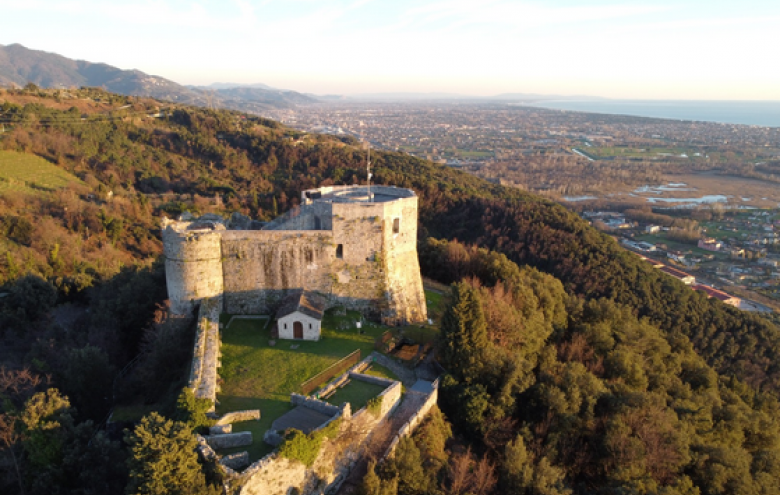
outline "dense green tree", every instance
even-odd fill
[[[197,458],[195,450],[197,443],[191,429],[186,424],[165,419],[156,412],[143,418],[133,431],[127,433],[125,440],[130,450],[130,456],[128,460],[129,480],[126,490],[127,495],[178,495],[215,494],[222,493],[219,488],[208,484]]]
[[[27,275],[17,280],[12,286],[10,292],[10,306],[15,309],[17,316],[26,321],[34,321],[39,319],[48,313],[56,302],[57,294],[53,286],[45,280],[39,276],[33,275]]]
[[[109,441],[104,432],[97,431],[91,421],[76,424],[73,419],[75,413],[66,397],[62,396],[57,389],[49,389],[45,392],[37,393],[26,403],[20,418],[23,432],[23,444],[28,476],[27,482],[28,494],[74,494],[95,495],[120,492],[125,480],[121,451],[118,443]]]
[[[452,302],[445,311],[441,321],[442,363],[458,380],[468,382],[477,380],[483,368],[483,353],[488,344],[486,325],[480,302],[479,292],[468,284],[461,282],[453,285],[451,289]]]
[[[445,447],[447,442],[452,436],[452,430],[450,425],[439,408],[434,406],[429,412],[424,421],[414,433],[414,438],[416,443],[419,447],[423,456],[426,460],[426,468],[437,471],[446,464],[448,457]]]
[[[376,474],[376,462],[372,460],[369,461],[367,473],[362,482],[360,489],[360,493],[363,495],[398,495],[398,478],[394,477],[389,480],[383,480]]]
[[[398,495],[421,495],[426,493],[431,483],[431,479],[424,470],[423,463],[423,459],[420,450],[411,437],[403,437],[399,442],[394,453],[392,465],[398,480]]]
[[[521,494],[528,490],[532,485],[534,472],[533,465],[533,457],[527,450],[522,436],[518,435],[516,438],[506,445],[504,455],[501,480],[502,488],[508,492]]]
[[[112,398],[112,385],[116,369],[110,364],[107,354],[98,347],[88,345],[84,347],[70,350],[65,359],[65,368],[62,373],[62,389],[71,400],[82,417],[97,421],[103,419],[110,407]]]

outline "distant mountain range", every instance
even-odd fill
[[[248,112],[259,112],[271,108],[288,108],[316,103],[317,99],[297,92],[275,89],[263,84],[244,85],[225,83],[215,83],[207,87],[185,86],[164,78],[147,74],[138,70],[124,70],[102,63],[93,63],[81,60],[75,60],[56,54],[27,48],[19,44],[0,46],[0,86],[23,86],[31,82],[44,88],[63,88],[87,86],[101,87],[111,92],[128,95],[145,96],[171,101],[201,106],[211,105]]]
[[[164,100],[202,106],[213,106],[248,112],[260,113],[269,109],[292,108],[327,101],[361,100],[366,101],[413,101],[436,100],[484,101],[533,101],[548,100],[601,99],[592,97],[509,93],[483,97],[452,93],[430,92],[426,93],[396,92],[347,95],[314,95],[279,89],[260,83],[250,84],[217,82],[206,86],[185,86],[159,76],[150,75],[138,70],[123,70],[106,64],[75,60],[53,53],[29,49],[19,44],[0,46],[0,86],[23,86],[31,82],[44,88],[63,88],[87,86],[101,87],[111,92],[128,95],[146,96]]]

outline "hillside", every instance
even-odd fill
[[[10,87],[14,85],[18,87],[31,83],[43,88],[55,88],[62,89],[84,87],[98,87],[117,94],[150,97],[170,101],[202,106],[212,105],[256,113],[266,108],[285,108],[300,104],[312,104],[315,100],[299,93],[259,87],[245,88],[227,88],[201,89],[183,86],[173,81],[136,70],[123,70],[106,64],[75,60],[53,53],[29,49],[19,44],[0,46],[0,86]]]
[[[678,494],[773,493],[780,480],[780,428],[777,397],[780,390],[780,330],[771,322],[708,299],[646,265],[560,205],[404,154],[377,152],[371,156],[376,183],[414,188],[420,198],[420,259],[424,274],[445,283],[459,282],[442,322],[441,361],[449,372],[442,382],[441,406],[456,430],[466,471],[479,465],[491,488],[473,493],[651,493]],[[77,421],[102,419],[109,406],[110,379],[86,384],[84,377],[113,377],[127,362],[140,360],[133,391],[147,393],[151,405],[177,386],[189,334],[165,320],[158,218],[187,211],[227,215],[237,211],[266,221],[296,205],[302,188],[364,181],[364,152],[354,139],[301,133],[272,121],[235,112],[210,110],[85,90],[66,95],[55,91],[20,90],[0,92],[3,127],[0,148],[42,168],[56,167],[84,183],[74,186],[0,192],[0,219],[3,230],[0,258],[2,354],[4,364],[48,374],[78,409]],[[397,493],[460,493],[452,487],[457,451],[445,452],[442,437],[427,436],[401,447],[397,462],[376,471],[385,481],[402,480]],[[41,481],[59,480],[72,456],[50,452]],[[35,460],[36,443],[21,439],[11,445],[24,459]],[[35,386],[13,393],[14,407],[21,408]],[[63,427],[62,445],[78,445],[78,435]],[[23,182],[22,171],[8,169],[4,175]],[[414,490],[404,483],[419,479]]]

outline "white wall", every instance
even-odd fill
[[[294,339],[293,329],[294,327],[294,322],[298,321],[302,323],[303,327],[303,340],[320,340],[321,321],[306,315],[297,311],[278,320],[279,339]]]

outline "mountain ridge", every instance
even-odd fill
[[[73,59],[51,52],[30,49],[18,44],[0,45],[0,86],[23,86],[30,83],[46,88],[62,89],[87,86],[100,87],[108,91],[124,95],[149,97],[198,106],[216,106],[236,110],[257,113],[270,108],[287,108],[315,103],[317,99],[292,91],[274,89],[262,84],[232,86],[228,83],[216,83],[210,87],[188,87],[162,77],[148,74],[137,69],[125,70],[106,64]]]

